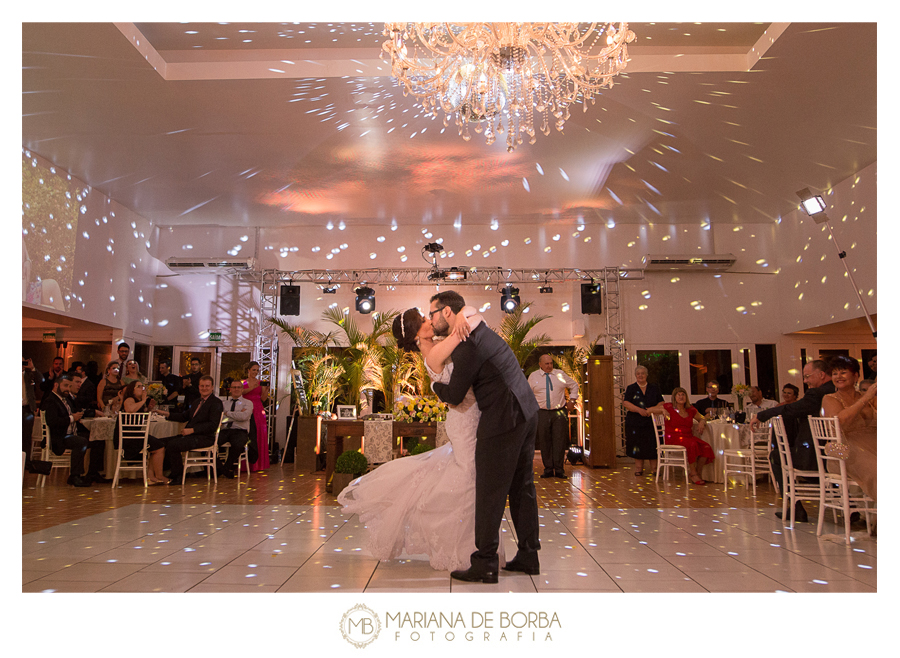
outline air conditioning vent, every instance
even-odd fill
[[[253,271],[256,263],[254,258],[215,259],[211,258],[186,258],[172,257],[165,261],[168,268],[174,272],[188,274],[232,274]]]
[[[735,255],[729,254],[691,255],[680,254],[670,255],[648,255],[643,258],[643,267],[645,271],[695,271],[699,272],[706,271],[728,271],[736,261]]]

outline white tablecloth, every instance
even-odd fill
[[[113,439],[116,419],[103,417],[81,419],[81,423],[90,431],[90,441],[106,441],[104,464],[106,477],[111,477],[115,469],[116,457]],[[179,434],[186,423],[169,421],[161,417],[151,417],[149,434],[158,438],[164,438]]]
[[[739,424],[726,422],[714,421],[708,423],[703,434],[700,438],[711,445],[715,454],[715,461],[704,466],[701,476],[704,480],[720,483],[724,483],[724,451],[728,449],[736,449],[749,447],[750,435],[749,424]]]

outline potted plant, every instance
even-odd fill
[[[344,488],[349,485],[352,481],[365,473],[368,467],[368,462],[366,457],[358,451],[352,450],[348,450],[341,454],[335,462],[335,467],[332,479],[332,493],[336,498]]]
[[[435,448],[425,443],[418,443],[409,451],[409,455],[418,455],[423,453],[434,449]]]

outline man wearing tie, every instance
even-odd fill
[[[539,406],[537,434],[537,443],[540,450],[544,469],[543,478],[555,477],[566,480],[564,468],[568,437],[568,411],[572,409],[578,397],[578,384],[561,370],[554,368],[552,356],[544,353],[539,360],[539,368],[529,376],[528,383],[534,393]],[[565,395],[565,390],[569,390],[569,399],[567,403]]]
[[[73,412],[68,401],[68,394],[71,381],[68,374],[63,373],[53,380],[53,388],[41,401],[41,410],[45,412],[46,423],[49,429],[52,453],[62,455],[67,448],[71,451],[70,474],[67,483],[77,487],[89,487],[93,481],[108,482],[109,480],[99,477],[99,471],[103,469],[104,461],[105,441],[97,441],[91,442],[83,430],[79,433],[79,422],[84,412]],[[87,475],[82,476],[84,465],[85,452],[90,449],[89,469]]]
[[[212,376],[204,375],[198,381],[199,394],[183,412],[157,412],[172,420],[178,422],[187,422],[180,435],[163,439],[165,446],[165,465],[171,472],[171,484],[182,484],[183,468],[182,452],[212,446],[215,440],[215,433],[223,412],[223,402],[213,394],[214,382]]]
[[[227,478],[233,478],[236,464],[240,454],[250,440],[249,431],[249,422],[253,412],[253,406],[252,402],[242,397],[243,385],[240,380],[234,380],[229,387],[230,397],[224,404],[224,415],[231,420],[220,432],[219,439],[219,445],[229,444],[228,456],[219,474]]]

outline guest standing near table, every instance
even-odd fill
[[[158,369],[160,380],[166,390],[166,395],[164,400],[164,404],[176,404],[178,397],[181,393],[182,380],[176,375],[171,372],[171,361],[164,359],[159,362]]]
[[[108,410],[112,401],[117,397],[119,392],[124,389],[124,385],[121,381],[118,361],[112,361],[107,365],[104,378],[100,382],[97,387],[97,399],[98,407],[101,412]]]
[[[623,398],[623,406],[626,410],[625,423],[625,433],[626,455],[635,459],[635,476],[643,476],[644,459],[649,461],[649,472],[655,472],[657,465],[657,455],[655,429],[650,409],[665,402],[658,385],[648,382],[649,370],[640,364],[635,370],[636,381],[626,388]]]
[[[528,377],[528,384],[534,394],[539,406],[537,432],[537,440],[544,468],[541,478],[556,477],[560,479],[566,479],[564,468],[568,439],[568,411],[573,408],[578,395],[578,383],[561,370],[553,368],[553,357],[549,354],[543,354],[539,360],[539,368]],[[567,402],[565,393],[568,389],[569,395]]]
[[[184,396],[184,403],[187,408],[196,398],[200,397],[199,388],[199,379],[204,376],[202,372],[202,366],[199,358],[193,356],[190,360],[190,370],[188,374],[182,378],[182,393]]]
[[[212,446],[215,441],[215,435],[223,410],[223,402],[213,394],[214,382],[211,376],[205,375],[200,378],[198,387],[200,396],[194,400],[186,410],[179,412],[171,412],[161,411],[160,414],[175,422],[185,422],[186,425],[181,434],[163,439],[165,446],[165,461],[171,473],[171,483],[177,485],[183,483],[183,461],[180,453],[185,451]]]
[[[251,440],[251,447],[255,438],[257,458],[254,462],[251,455],[251,471],[266,470],[270,464],[267,421],[264,406],[268,398],[268,384],[261,382],[258,378],[260,367],[256,361],[249,363],[246,369],[246,378],[243,383],[244,391],[244,397],[252,402],[254,411],[252,419]]]
[[[120,376],[124,375],[126,369],[126,365],[129,359],[130,351],[130,345],[124,342],[120,342],[117,347],[117,356],[116,363],[118,364]]]
[[[148,382],[146,377],[140,373],[139,365],[134,359],[129,359],[125,364],[121,378],[124,385],[127,385],[134,381],[139,381],[146,386]]]

